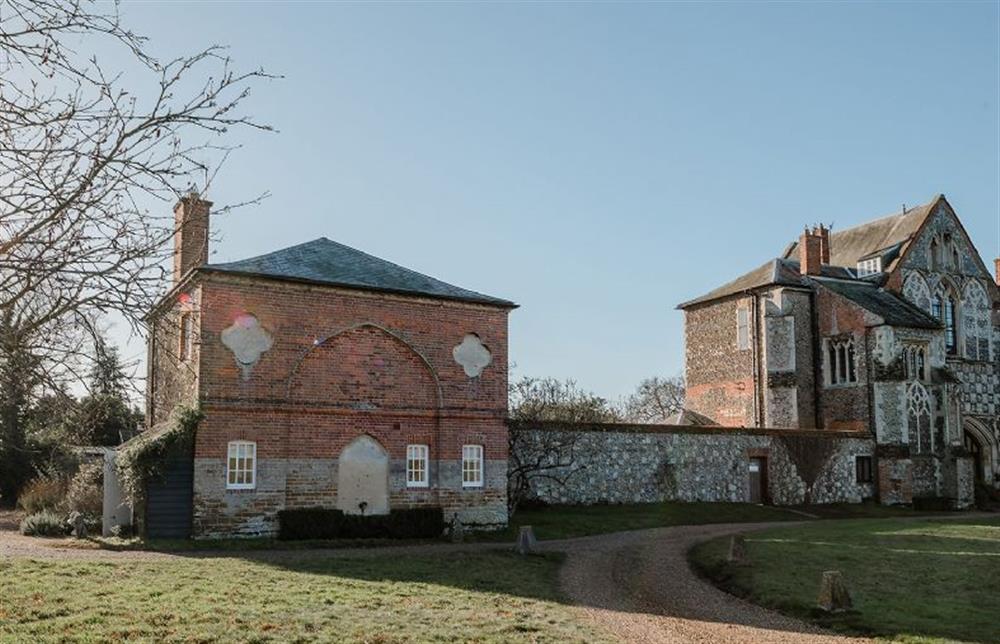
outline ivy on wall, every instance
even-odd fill
[[[190,449],[193,445],[196,428],[203,417],[202,412],[196,408],[181,406],[176,408],[164,425],[136,437],[119,448],[116,460],[116,465],[123,493],[135,502],[141,501],[147,482],[161,476],[167,459],[171,454]]]

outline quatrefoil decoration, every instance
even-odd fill
[[[456,362],[461,366],[468,377],[474,378],[479,376],[492,359],[492,355],[477,335],[469,333],[465,335],[462,342],[453,348],[453,356]]]

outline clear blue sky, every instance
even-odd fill
[[[516,374],[570,378],[611,399],[629,392],[643,376],[680,374],[683,366],[683,315],[673,307],[779,254],[807,223],[826,222],[842,229],[946,193],[988,263],[998,252],[1000,165],[998,3],[542,4],[374,4],[210,2],[151,2],[124,6],[125,18],[165,56],[217,42],[230,45],[233,58],[244,67],[261,65],[286,78],[260,88],[251,99],[255,114],[281,131],[247,136],[212,188],[216,202],[236,201],[267,188],[274,196],[260,206],[214,222],[222,237],[212,261],[237,259],[325,236],[450,282],[519,302],[510,322],[510,351]]]

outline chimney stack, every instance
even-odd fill
[[[819,235],[821,239],[821,263],[824,265],[830,265],[830,248],[829,229],[824,226],[825,225],[819,224]]]
[[[801,274],[806,275],[819,275],[821,272],[821,268],[823,256],[823,238],[821,232],[822,228],[812,229],[806,228],[799,240],[800,270]]]
[[[197,192],[192,191],[180,199],[174,208],[175,222],[173,264],[173,280],[175,285],[193,268],[207,263],[208,255],[209,219],[212,203],[201,199]]]

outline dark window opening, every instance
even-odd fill
[[[871,456],[856,456],[856,479],[859,484],[873,482],[873,460]]]

